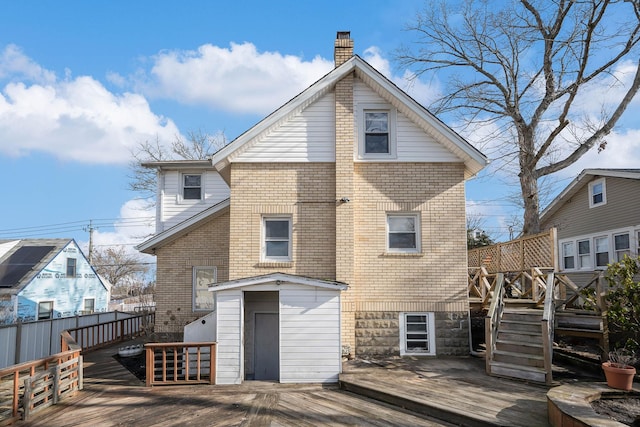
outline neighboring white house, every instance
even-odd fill
[[[73,239],[25,239],[21,240],[0,240],[0,323],[13,323],[17,321],[34,321],[107,311],[111,288],[97,274]]]

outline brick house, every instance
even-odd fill
[[[464,182],[485,167],[487,158],[353,52],[353,41],[347,33],[339,33],[335,43],[335,69],[215,154],[210,161],[155,162],[144,165],[158,170],[157,234],[139,246],[140,251],[157,256],[156,332],[179,335],[186,324],[207,315],[201,321],[218,343],[218,383],[237,383],[245,379],[275,379],[283,382],[336,381],[341,351],[357,356],[386,355],[466,355],[469,350],[465,202]]]

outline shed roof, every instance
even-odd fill
[[[218,291],[274,282],[290,283],[336,290],[347,290],[349,285],[343,282],[329,280],[325,280],[301,276],[282,273],[271,273],[271,274],[255,276],[218,283],[209,287],[209,291]]]

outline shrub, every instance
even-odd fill
[[[625,256],[622,261],[609,264],[605,276],[609,288],[605,297],[608,304],[607,318],[611,332],[616,339],[613,344],[614,348],[624,348],[633,352],[637,351],[640,345],[640,281],[636,280],[640,269],[640,256],[635,258]]]

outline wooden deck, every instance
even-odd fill
[[[117,348],[94,351],[85,355],[85,373],[84,390],[77,395],[43,411],[28,422],[17,422],[16,426],[60,427],[65,426],[183,426],[307,426],[330,425],[387,426],[448,426],[452,424],[409,412],[400,408],[340,390],[337,385],[292,385],[252,381],[236,386],[211,386],[207,385],[147,387],[111,356],[117,352]]]

